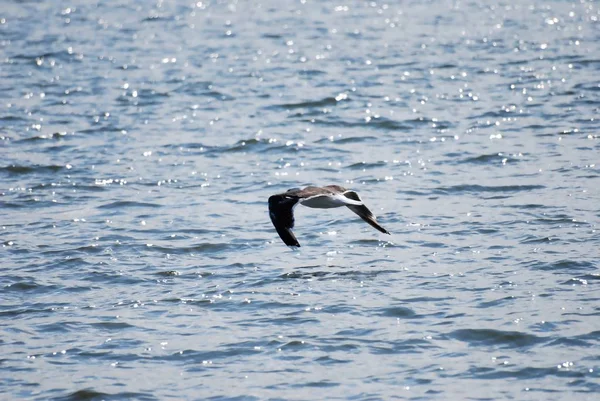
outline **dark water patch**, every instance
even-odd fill
[[[297,73],[301,76],[311,77],[315,77],[328,74],[324,71],[323,70],[311,69],[304,69],[300,71]]]
[[[160,22],[162,22],[161,23],[174,21],[173,17],[168,17],[157,15],[152,15],[141,19],[141,22],[145,23]]]
[[[284,142],[279,140],[251,138],[246,140],[241,140],[232,146],[215,149],[209,152],[209,155],[214,156],[225,153],[235,153],[239,152],[250,153],[287,152],[296,152],[300,150],[304,147],[304,144],[293,141],[288,141]]]
[[[404,319],[410,319],[419,318],[423,317],[419,315],[412,309],[406,307],[397,306],[393,307],[382,308],[378,315],[383,316],[390,317],[394,317]]]
[[[317,381],[301,383],[292,384],[291,387],[296,388],[302,388],[306,387],[311,388],[328,388],[337,387],[341,385],[341,383],[339,382],[333,382],[329,380],[324,380],[320,381]]]
[[[208,229],[190,228],[178,228],[177,230],[177,234],[181,234],[182,233],[187,234],[191,236],[204,235],[209,234],[213,234],[219,230]]]
[[[347,97],[339,96],[341,97],[327,97],[322,99],[316,100],[311,100],[295,103],[288,103],[268,106],[264,109],[271,110],[282,110],[305,109],[322,108],[324,107],[337,105],[339,102],[347,99]]]
[[[80,331],[83,325],[78,322],[59,321],[47,324],[39,324],[36,328],[39,332],[48,333],[66,333]]]
[[[141,90],[137,97],[133,97],[125,95],[118,96],[116,99],[120,107],[130,106],[131,107],[142,107],[161,106],[167,99],[164,99],[170,95],[167,93],[161,94],[156,92],[152,90]]]
[[[436,188],[431,192],[438,194],[460,194],[467,193],[478,194],[492,192],[505,192],[509,193],[516,192],[526,192],[541,189],[545,189],[546,187],[542,185],[516,185],[494,186],[486,186],[474,184],[463,184],[447,187],[440,187]]]
[[[35,65],[42,68],[49,68],[50,61],[68,62],[73,60],[72,56],[66,51],[47,51],[37,54],[38,53],[31,54],[31,51],[29,54],[23,53],[15,54],[11,59],[18,61],[24,61],[26,64]],[[47,47],[48,43],[47,41],[59,41],[57,37],[50,38],[49,36],[40,41],[29,41],[27,45],[32,46],[41,45]]]
[[[130,392],[126,391],[117,393],[109,393],[101,392],[91,389],[84,389],[76,391],[64,396],[60,396],[52,398],[48,398],[54,401],[108,401],[131,400],[154,401],[159,399],[150,394],[137,392]]]
[[[471,346],[496,346],[502,348],[517,348],[532,347],[547,342],[548,340],[534,335],[515,331],[504,331],[492,329],[459,329],[448,334],[449,337],[467,343]]]
[[[182,274],[178,271],[174,270],[171,270],[167,271],[163,271],[155,273],[157,275],[163,277],[176,277],[181,275]]]
[[[350,354],[358,352],[362,349],[361,341],[357,341],[354,339],[346,337],[331,337],[329,338],[323,339],[320,341],[319,348],[325,352],[332,354],[333,353],[338,353]]]
[[[19,282],[12,283],[3,287],[3,290],[7,292],[26,293],[34,293],[39,294],[46,293],[50,291],[55,291],[59,290],[62,286],[54,285],[46,285],[40,284],[34,281],[21,281]]]
[[[381,161],[377,162],[369,163],[362,161],[364,162],[355,163],[348,166],[345,168],[352,170],[366,170],[386,166],[387,163]]]
[[[111,332],[112,331],[122,331],[128,329],[136,328],[136,326],[130,324],[125,322],[119,321],[115,321],[113,322],[103,322],[89,323],[89,326],[93,327],[93,328]]]
[[[169,153],[173,150],[181,152],[183,154],[190,154],[194,155],[201,154],[208,151],[214,150],[215,148],[214,146],[210,146],[199,142],[181,142],[179,143],[171,143],[163,145],[164,153]]]
[[[260,35],[262,38],[271,39],[281,40],[283,37],[282,35],[274,33],[264,33]]]
[[[148,245],[138,249],[142,250],[143,249],[150,252],[156,252],[175,255],[180,254],[189,254],[193,253],[202,254],[211,254],[218,253],[233,249],[239,249],[241,245],[230,243],[214,243],[206,242],[190,246],[174,247],[155,245],[148,246]]]
[[[383,242],[377,239],[361,239],[359,240],[354,240],[349,242],[350,245],[352,245],[364,247],[371,247],[369,246],[377,247],[381,246],[382,243]]]
[[[516,298],[512,296],[502,298],[491,301],[487,301],[478,303],[476,307],[479,308],[484,308],[499,307],[511,302],[515,301]]]
[[[19,203],[7,202],[6,201],[2,203],[2,208],[5,209],[19,209],[29,207],[28,204],[21,202]],[[4,243],[4,245],[7,245],[7,243]]]
[[[532,223],[541,224],[557,224],[584,225],[590,225],[590,223],[582,221],[578,221],[567,215],[555,215],[551,217],[536,218],[531,220]],[[548,215],[548,213],[545,214]]]
[[[427,242],[419,241],[419,246],[430,248],[438,249],[442,248],[446,248],[449,246],[448,245],[443,243],[437,242]]]
[[[574,337],[562,337],[551,340],[546,346],[551,348],[558,347],[576,347],[589,348],[598,346],[598,341],[593,342],[584,340],[580,338]]]
[[[481,114],[474,114],[469,117],[469,120],[478,120],[476,121],[484,120],[501,119],[511,115],[511,113],[508,113],[503,109],[499,110],[490,110],[485,112]]]
[[[550,237],[529,235],[527,235],[523,237],[518,241],[522,244],[547,244],[557,240]]]
[[[315,362],[321,365],[328,366],[335,366],[335,365],[351,363],[353,359],[341,359],[335,358],[331,356],[322,356],[315,359]]]
[[[35,136],[28,137],[21,139],[15,141],[15,143],[21,143],[40,142],[45,142],[51,140],[56,140],[63,139],[68,136],[73,136],[73,134],[70,135],[66,132],[55,132],[49,135],[45,134],[42,134]],[[72,147],[67,147],[70,148]]]
[[[389,345],[384,345],[372,344],[368,346],[370,353],[377,355],[398,355],[410,353],[422,353],[426,349],[431,349],[440,348],[429,341],[425,339],[410,339],[402,341],[397,341]]]
[[[319,324],[321,322],[319,318],[315,317],[311,317],[303,316],[304,312],[295,315],[273,318],[264,318],[256,319],[252,324],[252,326],[263,325],[261,326],[267,325],[271,326],[284,327],[290,325],[299,326]]]
[[[394,69],[405,68],[417,65],[418,64],[414,61],[401,61],[403,62],[385,63],[380,63],[378,64],[378,68],[383,70],[390,69]],[[443,67],[439,67],[437,66],[434,68],[439,69],[443,69]]]
[[[87,282],[101,284],[103,283],[113,285],[139,285],[147,281],[135,276],[116,271],[92,271],[80,277],[80,279]]]
[[[97,206],[98,209],[117,210],[132,208],[159,208],[163,206],[155,203],[132,201],[115,201],[109,203]]]
[[[600,316],[600,309],[599,311],[590,313],[578,312],[569,312],[563,313],[563,316],[568,316],[585,317],[583,318]],[[591,302],[596,302],[600,301],[600,297],[589,297],[584,300]],[[581,320],[575,319],[572,322],[575,323],[579,322]],[[571,322],[571,321],[568,320],[565,322]]]
[[[571,278],[559,284],[571,286],[584,285],[588,285],[587,280],[578,278]]]
[[[9,115],[0,116],[0,122],[23,122],[25,123],[31,121],[29,120],[31,119],[20,116],[21,115],[7,114]]]
[[[551,271],[562,271],[566,273],[573,274],[579,272],[583,272],[597,269],[596,265],[592,262],[588,261],[578,261],[567,259],[557,261],[553,262],[546,262],[534,261],[527,263],[528,267],[536,270]]]
[[[268,140],[266,140],[255,138],[245,140],[241,140],[232,146],[226,149],[221,150],[221,152],[236,152],[241,151],[248,152],[264,150],[271,142]]]
[[[515,163],[521,161],[521,159],[513,158],[507,155],[500,153],[494,154],[489,154],[471,157],[464,159],[460,160],[459,163],[464,164],[470,164],[483,165],[490,164],[499,165],[505,162]]]
[[[245,395],[235,396],[228,395],[226,396],[210,396],[206,398],[205,399],[209,401],[226,401],[224,400],[231,401],[258,401],[262,399],[259,397],[249,395]]]
[[[414,124],[414,120],[410,120],[407,122],[402,122],[393,120],[389,118],[383,117],[376,117],[378,118],[373,118],[367,122],[364,123],[364,128],[369,129],[375,129],[385,131],[399,131],[406,132],[416,128],[413,124]],[[435,124],[440,124],[439,122]]]
[[[500,232],[500,230],[492,228],[478,228],[474,230],[473,231],[473,232],[478,234],[487,235],[495,234]],[[494,247],[490,247],[490,249],[494,249]]]
[[[505,205],[504,207],[520,209],[526,210],[531,209],[544,209],[549,207],[547,205],[530,203],[531,204],[523,204],[509,205]]]
[[[579,83],[573,86],[574,91],[575,90],[580,90],[594,92],[600,92],[600,87],[597,83],[593,83],[589,82],[591,83]]]
[[[315,112],[313,113],[307,113],[297,116],[301,117],[310,116],[314,118],[308,119],[303,119],[302,122],[311,124],[316,126],[329,127],[335,128],[340,130],[345,129],[350,129],[355,128],[360,129],[364,129],[366,124],[364,120],[360,120],[343,118],[338,116],[329,115],[325,118],[316,118],[322,115],[322,112]],[[332,141],[328,138],[324,138],[319,141]],[[334,141],[335,143],[335,136]]]
[[[436,119],[434,119],[427,117],[412,118],[414,119],[403,120],[403,125],[404,129],[421,129],[425,127],[430,127],[432,123],[434,123],[439,126],[440,125],[446,128],[449,128],[454,125],[448,121],[439,121]]]
[[[169,298],[161,299],[160,302],[172,303],[177,304],[187,304],[203,306],[207,304],[213,303],[215,300],[210,295],[212,293],[208,292],[197,298],[182,298],[178,297],[174,298]],[[213,294],[217,294],[215,291]]]
[[[6,166],[0,167],[0,173],[5,173],[10,176],[14,176],[30,174],[39,173],[55,173],[68,168],[64,166],[54,165],[37,165],[33,166],[17,165],[10,165]]]
[[[374,142],[380,139],[373,136],[362,135],[364,136],[353,137],[349,137],[345,136],[340,138],[336,138],[332,141],[328,138],[321,138],[313,143],[320,144],[326,143],[337,144],[348,144],[363,143]]]
[[[90,264],[85,258],[73,256],[70,251],[73,251],[73,249],[56,249],[56,247],[50,247],[49,250],[42,251],[42,255],[49,256],[59,256],[61,260],[55,260],[41,266],[47,269],[58,268],[74,268],[76,267],[80,269]]]
[[[201,351],[191,349],[187,349],[165,356],[151,358],[158,361],[182,362],[203,365],[207,365],[206,362],[215,363],[225,363],[234,359],[255,355],[263,350],[264,343],[260,342],[242,342],[233,344],[222,344],[219,348],[219,350]]]
[[[334,336],[340,336],[338,337],[343,338],[350,339],[348,338],[366,337],[373,336],[376,332],[376,330],[371,328],[366,328],[362,329],[358,328],[353,328],[351,329],[344,329],[336,332]],[[351,308],[346,308],[345,307],[346,311],[339,311],[341,312],[336,311],[331,313],[345,313],[349,312]]]
[[[407,298],[399,299],[403,302],[408,303],[416,303],[420,304],[427,303],[431,303],[444,304],[448,302],[453,300],[455,298],[449,297],[434,297],[420,296],[418,297]]]
[[[480,367],[470,369],[465,373],[472,377],[479,379],[489,380],[510,379],[527,380],[544,378],[557,376],[558,377],[567,377],[569,378],[584,377],[584,373],[568,369],[559,369],[555,367],[549,368],[537,368],[531,367],[515,370],[503,370],[502,368]]]
[[[586,334],[582,334],[578,336],[574,337],[580,340],[593,342],[597,344],[600,343],[600,330],[595,330]]]
[[[205,97],[216,100],[227,101],[235,100],[234,97],[225,93],[215,89],[215,86],[212,82],[206,81],[187,82],[186,80],[185,84],[184,84],[172,91],[175,93],[181,93],[195,97]]]
[[[11,309],[0,310],[0,317],[5,317],[9,318],[23,315],[38,314],[38,313],[46,315],[47,314],[54,313],[56,310],[56,306],[54,307],[47,306],[45,304],[41,305],[29,305],[26,307]]]

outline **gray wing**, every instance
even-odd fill
[[[390,234],[387,230],[380,225],[378,223],[375,216],[373,214],[364,204],[360,205],[345,205],[362,219],[370,225],[379,231],[383,233]],[[342,194],[346,197],[353,200],[363,202],[355,191],[347,191]]]
[[[276,230],[280,237],[286,245],[300,247],[298,242],[291,229],[294,227],[294,221],[293,208],[297,203],[299,199],[282,194],[270,196],[268,201],[269,205],[269,212],[270,218]]]

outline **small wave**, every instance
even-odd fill
[[[136,208],[158,208],[162,206],[158,204],[145,202],[127,201],[116,201],[107,204],[101,205],[96,208],[101,209],[115,209]]]
[[[565,259],[559,261],[547,263],[541,262],[536,261],[530,264],[530,267],[537,270],[554,271],[576,272],[592,270],[596,271],[597,267],[594,263],[587,261],[577,261]]]
[[[378,118],[373,118],[367,123],[363,123],[364,127],[374,129],[389,131],[409,131],[417,127],[413,124],[414,120],[404,121],[403,122],[394,120],[384,117],[376,117]],[[442,128],[447,128],[445,127],[439,127]]]
[[[151,394],[134,392],[127,392],[113,393],[113,394],[101,392],[91,389],[83,389],[71,393],[65,396],[63,396],[52,398],[53,401],[82,401],[105,400],[109,401],[118,400],[129,400],[154,401],[158,399]]]
[[[3,287],[6,292],[10,291],[23,292],[27,292],[34,291],[46,287],[37,283],[33,281],[21,281],[19,282],[12,283]],[[56,288],[58,287],[54,287],[54,289]]]
[[[99,329],[112,331],[113,330],[122,330],[131,328],[135,328],[136,326],[130,324],[125,322],[117,321],[113,321],[111,322],[98,322],[90,323],[89,325],[91,326]]]
[[[328,73],[322,70],[310,69],[306,69],[298,72],[299,75],[304,76],[315,77],[313,76],[324,75]]]
[[[546,205],[538,204],[522,204],[517,205],[506,205],[504,206],[510,208],[525,209],[534,209],[547,208],[547,206]]]
[[[519,241],[522,244],[535,244],[550,243],[552,240],[552,238],[545,236],[538,237],[540,236],[538,236],[528,235]]]
[[[498,153],[494,154],[489,154],[472,157],[467,158],[460,161],[459,163],[466,164],[491,164],[491,163],[495,164],[505,162],[507,161],[512,163],[521,161],[519,159],[507,157],[508,156]]]
[[[348,137],[346,136],[338,138],[333,138],[333,142],[330,138],[321,138],[313,142],[319,144],[325,144],[329,143],[338,144],[349,144],[356,143],[373,142],[379,139],[373,136],[369,136],[363,135],[365,136],[360,136]]]
[[[214,156],[218,157],[219,154],[224,153],[251,152],[265,153],[274,152],[284,152],[288,153],[290,152],[294,153],[300,150],[305,146],[303,142],[288,141],[284,143],[281,141],[275,141],[268,139],[251,138],[247,140],[240,140],[233,145],[228,147],[221,147],[213,149]]]
[[[14,142],[21,143],[35,142],[42,141],[47,141],[51,139],[55,139],[55,140],[63,138],[68,135],[67,132],[54,132],[54,133],[47,135],[46,134],[38,135],[21,139]]]
[[[463,184],[447,187],[439,187],[433,190],[434,193],[445,194],[474,193],[497,192],[514,192],[529,191],[547,188],[542,185],[516,185],[494,186],[487,186],[472,184]]]
[[[379,314],[379,315],[389,317],[393,317],[405,319],[419,318],[422,316],[417,315],[416,311],[406,307],[397,306],[391,307],[383,308]]]
[[[52,172],[52,173],[60,171],[67,168],[65,166],[55,165],[38,165],[34,166],[18,165],[13,165],[8,166],[0,167],[0,172],[4,172],[10,175],[20,175],[36,173],[43,173]]]
[[[326,98],[295,103],[288,103],[272,105],[265,108],[268,109],[273,109],[288,110],[306,108],[306,109],[319,108],[336,105],[339,101],[334,97],[326,97]]]
[[[153,16],[149,16],[142,19],[141,22],[165,22],[172,21],[172,17],[167,18],[167,17],[156,15],[151,15]]]
[[[230,101],[236,99],[230,95],[220,91],[216,90],[211,82],[205,81],[198,81],[196,82],[187,82],[183,85],[175,89],[173,92],[186,94],[195,97],[206,97],[217,100],[226,101]]]
[[[33,314],[37,313],[44,314],[46,317],[50,313],[54,312],[54,308],[49,306],[45,307],[36,307],[36,305],[43,305],[41,304],[35,304],[35,305],[24,308],[13,309],[5,310],[0,311],[0,317],[14,317],[27,314]],[[52,306],[57,307],[57,304]],[[65,305],[60,304],[64,307]]]
[[[491,329],[460,329],[454,331],[449,334],[450,337],[467,343],[473,346],[490,345],[499,346],[505,348],[516,348],[529,347],[543,343],[547,341],[546,339],[534,335],[516,331],[506,331]]]
[[[239,244],[223,243],[203,243],[191,246],[179,247],[171,247],[154,245],[152,246],[145,246],[144,249],[151,250],[157,252],[172,254],[206,253],[216,253],[231,249],[239,249],[240,245]]]
[[[500,306],[515,301],[515,297],[511,296],[507,296],[509,297],[506,297],[490,301],[482,302],[481,302],[475,307],[480,308],[487,308]]]

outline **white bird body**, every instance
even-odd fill
[[[313,208],[320,208],[324,209],[329,208],[335,208],[350,205],[355,205],[357,206],[362,205],[362,202],[353,200],[348,198],[341,194],[334,194],[332,195],[319,195],[311,197],[305,199],[300,201],[302,205]]]

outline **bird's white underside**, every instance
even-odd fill
[[[305,206],[313,208],[333,208],[345,206],[350,205],[354,205],[356,206],[364,204],[362,202],[353,200],[348,198],[341,194],[329,194],[325,195],[318,195],[301,200],[300,203]]]

